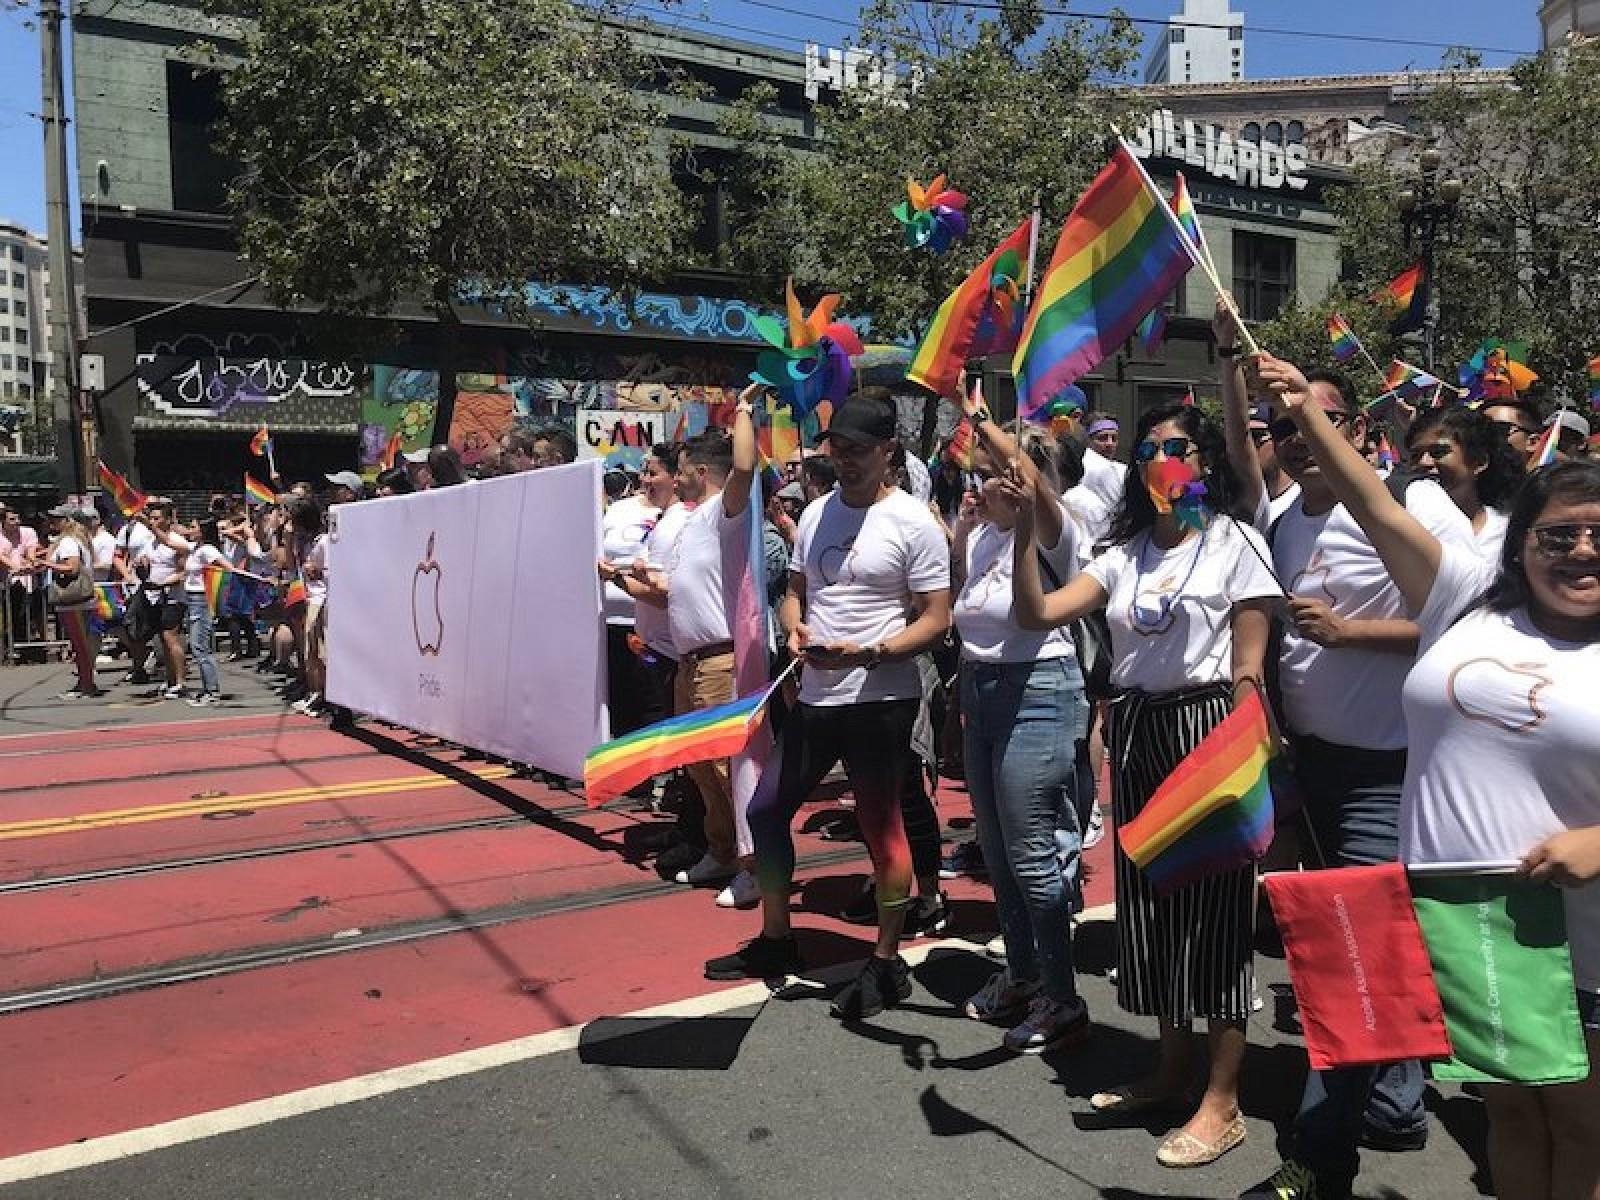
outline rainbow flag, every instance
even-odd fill
[[[143,493],[133,488],[124,477],[109,468],[103,461],[97,460],[98,478],[103,489],[111,495],[123,517],[127,518],[142,510],[148,504],[148,497]]]
[[[801,436],[791,411],[785,406],[776,406],[768,415],[769,454],[775,463],[784,464],[801,449]]]
[[[1326,325],[1334,359],[1342,364],[1362,353],[1362,344],[1341,314],[1334,313],[1328,317]]]
[[[1209,248],[1198,220],[1198,215],[1182,172],[1176,172],[1175,177],[1175,185],[1171,203],[1171,209],[1193,245],[1205,262],[1212,262]]]
[[[1143,351],[1148,356],[1153,356],[1164,342],[1167,326],[1166,310],[1164,304],[1151,310],[1137,328],[1136,333]]]
[[[1196,262],[1197,250],[1128,147],[1120,143],[1111,160],[1079,200],[1065,224],[1027,319],[1013,361],[1019,411],[1037,411],[1062,389],[1115,352],[1153,308],[1162,303]]]
[[[1376,292],[1373,298],[1377,303],[1391,307],[1397,315],[1390,325],[1390,333],[1398,334],[1423,327],[1427,304],[1427,284],[1422,264],[1418,263],[1400,274],[1387,285]]]
[[[967,473],[974,469],[976,441],[970,422],[964,420],[959,423],[947,442],[944,452],[945,459]],[[1025,415],[1024,420],[1033,420],[1030,416]]]
[[[220,613],[223,599],[228,583],[230,572],[227,567],[217,564],[209,564],[202,569],[204,592],[209,610],[213,616]]]
[[[1384,396],[1392,394],[1403,399],[1441,385],[1442,381],[1425,371],[1399,360],[1393,360],[1383,377]]]
[[[283,601],[285,608],[294,608],[306,604],[309,598],[307,590],[303,580],[296,578],[288,582],[285,591]]]
[[[1260,695],[1252,693],[1191,752],[1154,794],[1137,816],[1117,831],[1124,854],[1148,874],[1157,892],[1163,895],[1207,877],[1254,862],[1266,852],[1273,836],[1274,812],[1267,771],[1274,749]]]
[[[1381,468],[1394,468],[1398,463],[1398,456],[1389,440],[1386,432],[1380,432],[1378,438],[1376,446],[1377,465]]]
[[[583,773],[587,805],[595,808],[615,799],[643,781],[680,766],[736,755],[743,751],[764,720],[767,702],[776,685],[768,685],[758,692],[725,704],[672,717],[593,748],[586,757]]]
[[[1031,215],[992,251],[940,305],[907,366],[904,377],[941,395],[954,395],[960,373],[968,359],[983,354],[1007,352],[1015,348],[1022,314],[1022,286],[1026,280],[1027,257],[1034,227]]]
[[[267,427],[263,424],[251,440],[249,444],[250,453],[258,457],[265,457],[271,452],[271,441]]]
[[[112,583],[96,583],[93,614],[102,621],[109,622],[121,617],[125,611],[120,592],[120,586]]]
[[[277,497],[271,488],[257,480],[247,472],[244,477],[244,491],[247,502],[256,504],[269,505],[275,504]]]
[[[1547,427],[1530,464],[1530,470],[1551,466],[1558,462],[1557,452],[1562,428],[1558,415]]]
[[[1600,355],[1590,359],[1587,367],[1588,387],[1588,393],[1591,409],[1600,410]]]

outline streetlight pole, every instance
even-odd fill
[[[44,137],[49,278],[49,337],[51,361],[48,382],[56,454],[60,474],[68,492],[81,492],[85,485],[77,404],[76,288],[74,278],[67,170],[65,101],[61,36],[63,15],[60,0],[41,0],[39,9],[42,65],[42,116]]]
[[[1455,177],[1439,179],[1442,157],[1437,149],[1428,146],[1418,157],[1419,176],[1411,186],[1400,191],[1397,198],[1407,249],[1416,241],[1420,244],[1427,297],[1424,313],[1423,339],[1424,365],[1430,373],[1435,367],[1436,340],[1440,309],[1439,292],[1435,278],[1435,247],[1440,232],[1453,218],[1462,194],[1463,183]]]

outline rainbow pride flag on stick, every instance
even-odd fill
[[[202,581],[209,611],[214,616],[219,615],[228,582],[229,571],[227,567],[216,564],[209,564],[202,569]]]
[[[136,489],[122,476],[108,467],[103,461],[97,460],[98,477],[102,487],[113,499],[124,518],[129,518],[144,508],[148,502],[148,497]]]
[[[583,774],[588,807],[599,807],[654,776],[684,765],[737,755],[744,750],[764,720],[768,701],[781,679],[757,692],[722,705],[669,718],[598,746],[587,754]]]
[[[244,477],[244,491],[247,502],[252,504],[271,505],[276,503],[277,497],[271,488],[257,480],[247,472]]]
[[[904,377],[940,395],[954,396],[960,372],[968,359],[980,355],[1009,352],[1016,347],[1023,304],[1022,289],[1032,270],[1027,258],[1033,238],[1035,217],[1030,216],[970,273],[965,281],[941,303],[906,369]]]
[[[1013,361],[1019,411],[1040,409],[1056,394],[1111,355],[1129,338],[1146,315],[1167,297],[1200,257],[1165,199],[1157,193],[1128,146],[1120,141],[1113,157],[1079,200],[1065,223],[1028,315]]]
[[[1154,794],[1136,818],[1118,830],[1118,839],[1126,856],[1148,874],[1157,893],[1163,895],[1207,877],[1243,866],[1264,856],[1273,836],[1274,812],[1267,774],[1273,747],[1265,710],[1258,694],[1252,693],[1191,752]]]
[[[121,617],[125,611],[120,585],[113,583],[96,583],[95,588],[94,615],[102,621],[109,622]]]
[[[1327,318],[1326,325],[1333,356],[1337,362],[1345,363],[1363,353],[1363,346],[1342,315],[1335,313]]]

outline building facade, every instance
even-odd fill
[[[1244,75],[1244,13],[1231,11],[1229,0],[1183,0],[1182,11],[1168,21],[1165,31],[1154,36],[1144,74],[1146,84],[1183,83],[1215,83],[1242,79]]]
[[[37,432],[50,433],[50,414],[36,408],[47,398],[49,373],[52,357],[49,343],[50,277],[47,240],[18,224],[0,221],[0,454],[14,455],[42,450],[44,445],[33,440]]]
[[[1567,44],[1574,38],[1587,38],[1600,36],[1600,0],[1543,0],[1538,12],[1541,34],[1541,48],[1546,49],[1556,48]]]

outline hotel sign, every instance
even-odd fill
[[[1280,146],[1263,141],[1259,143],[1242,140],[1218,126],[1175,117],[1171,110],[1161,109],[1152,113],[1148,122],[1135,131],[1129,142],[1138,157],[1173,160],[1213,178],[1247,188],[1305,190],[1307,153],[1303,144],[1296,142]]]

